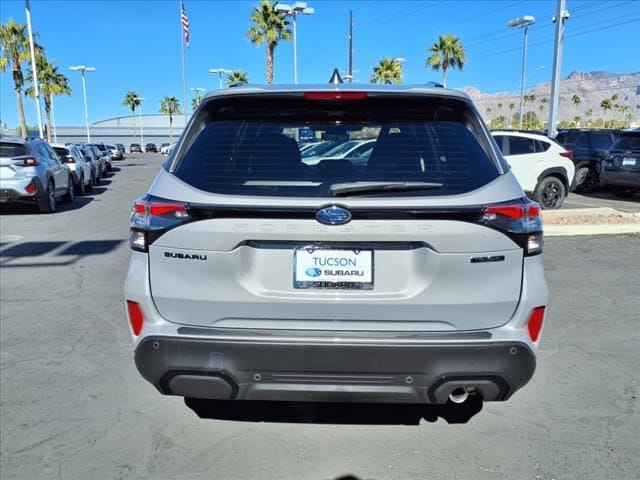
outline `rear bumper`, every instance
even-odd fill
[[[606,185],[622,186],[636,188],[640,189],[640,170],[635,171],[625,170],[611,170],[603,169],[601,176],[601,182]]]
[[[4,181],[0,182],[0,203],[25,203],[32,204],[42,199],[45,195],[45,190],[42,183],[38,177],[33,177],[17,180]],[[29,184],[34,183],[36,188],[34,193],[28,193],[26,189]]]
[[[163,394],[210,399],[346,402],[420,403],[443,404],[453,390],[459,387],[471,387],[486,401],[506,400],[532,377],[536,364],[534,352],[525,343],[517,341],[492,341],[490,332],[474,332],[420,337],[408,336],[395,338],[370,336],[351,337],[343,332],[325,332],[319,337],[308,332],[286,333],[245,332],[240,335],[229,330],[213,334],[218,329],[201,329],[183,328],[184,336],[147,336],[138,343],[135,353],[135,361],[139,372]]]

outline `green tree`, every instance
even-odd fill
[[[593,114],[593,109],[588,109],[585,113],[586,117],[588,118],[587,123],[588,126],[591,126],[591,118]]]
[[[246,73],[240,70],[235,70],[226,74],[226,86],[231,86],[229,85],[237,84],[241,85],[249,83],[248,77]]]
[[[400,84],[404,73],[403,71],[402,64],[400,60],[388,57],[383,57],[373,69],[372,76],[370,80],[371,83],[382,84]]]
[[[489,128],[492,129],[500,129],[504,128],[505,118],[502,114],[489,122]]]
[[[169,124],[170,122],[169,131],[170,143],[172,143],[172,123],[174,114],[180,114],[180,106],[178,98],[174,96],[165,95],[160,102],[160,113],[164,114],[169,116]]]
[[[528,130],[531,129],[536,129],[540,128],[540,122],[535,112],[533,111],[529,111],[524,114],[523,119],[523,127]]]
[[[448,68],[456,68],[462,70],[466,61],[466,56],[464,47],[458,37],[451,34],[438,35],[438,39],[429,49],[430,55],[426,61],[426,68],[430,68],[435,71],[442,69],[442,83],[446,88],[446,75]]]
[[[52,126],[51,113],[52,97],[64,94],[71,95],[71,91],[68,78],[63,74],[58,71],[58,67],[53,62],[49,62],[45,56],[44,52],[40,47],[36,51],[36,61],[39,89],[44,101],[47,130],[47,139],[50,144],[51,140]],[[32,85],[25,90],[25,94],[35,98],[35,87]],[[33,79],[32,72],[29,70],[26,81],[33,84]]]
[[[133,118],[133,137],[135,137],[136,124],[135,111],[137,107],[141,105],[141,99],[138,94],[134,91],[128,91],[126,94],[122,104],[124,106],[130,108]],[[140,146],[143,148],[145,146]]]
[[[264,43],[266,46],[266,73],[267,83],[273,83],[274,67],[274,55],[275,49],[281,40],[290,40],[293,34],[289,28],[289,23],[284,13],[276,11],[276,6],[278,2],[273,3],[269,0],[262,0],[259,6],[255,8],[250,17],[251,25],[246,34],[249,39],[254,45],[259,46]]]
[[[613,105],[613,103],[612,99],[605,99],[600,103],[600,107],[604,110],[604,115],[602,121],[602,127],[604,128],[606,120],[607,111],[612,109]]]
[[[5,23],[0,23],[0,49],[3,53],[0,57],[0,72],[4,72],[9,65],[11,66],[21,133],[22,137],[26,137],[27,133],[27,129],[22,98],[22,90],[24,83],[24,78],[21,65],[29,60],[29,44],[26,25],[18,23],[11,18]]]
[[[571,97],[571,102],[572,102],[575,108],[575,114],[577,117],[577,114],[578,108],[582,101],[581,97],[579,95],[575,94]]]
[[[199,94],[196,94],[192,99],[191,103],[192,111],[195,111],[202,100],[203,99],[203,95]]]

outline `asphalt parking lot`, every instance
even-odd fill
[[[466,424],[448,424],[437,409],[343,407],[339,414],[292,405],[276,416],[272,405],[258,405],[251,411],[252,422],[239,411],[212,410],[214,418],[200,419],[180,398],[160,396],[135,370],[121,292],[128,261],[128,217],[132,200],[143,194],[162,161],[159,155],[133,156],[115,164],[117,171],[91,194],[51,215],[1,212],[0,227],[0,473],[5,479],[113,479],[117,478],[192,479],[332,479],[349,474],[359,479],[633,479],[640,473],[640,391],[640,301],[639,236],[555,237],[546,239],[545,262],[551,297],[548,322],[543,334],[538,369],[531,383],[506,403],[487,404]],[[423,417],[417,426],[405,424]]]

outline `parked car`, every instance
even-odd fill
[[[147,143],[145,146],[145,153],[149,152],[153,152],[157,153],[158,152],[157,145],[156,147],[155,143]]]
[[[306,156],[303,158],[303,162],[308,165],[317,165],[321,160],[331,159],[335,160],[340,159],[344,159],[348,157],[356,157],[360,156],[372,147],[376,140],[374,139],[369,139],[367,140],[354,140],[346,141],[319,155],[315,156]]]
[[[600,169],[603,156],[611,147],[616,140],[621,131],[617,130],[590,129],[571,129],[559,131],[556,140],[565,147],[573,152],[573,159],[576,171],[575,180],[575,191],[581,193],[587,193],[593,191],[600,182]]]
[[[323,154],[340,144],[340,142],[336,141],[319,141],[321,142],[312,143],[309,147],[305,148],[301,148],[301,152],[302,158],[306,158],[322,156]]]
[[[139,153],[143,153],[140,144],[136,143],[131,143],[133,144],[130,144],[129,152],[132,153],[136,152]]]
[[[94,157],[98,159],[100,167],[100,173],[99,177],[104,176],[108,169],[107,163],[105,155],[99,150],[95,144],[84,144],[84,151],[90,150]]]
[[[112,170],[112,157],[110,149],[105,145],[101,143],[97,144],[91,144],[99,150],[103,158],[106,170],[106,171],[111,172]]]
[[[123,156],[124,159],[125,157],[126,150],[124,145],[120,143],[116,143],[115,146],[122,154]]]
[[[640,192],[640,128],[635,130],[622,132],[607,154],[605,155],[602,163],[601,178],[602,183],[611,189],[615,195],[621,198],[630,198],[636,193]]]
[[[168,150],[170,145],[169,143],[162,143],[161,146],[160,144],[159,153],[164,154],[168,154]]]
[[[59,198],[64,202],[74,202],[74,189],[72,176],[68,167],[61,162],[53,149],[45,142],[39,139],[24,139],[2,136],[0,140],[0,203],[23,203],[35,205],[41,213],[53,213],[56,209],[56,202]]]
[[[108,145],[107,148],[110,152],[111,160],[121,160],[125,157],[124,156],[123,152],[114,145]]]
[[[523,132],[498,130],[491,133],[522,187],[544,209],[556,209],[560,208],[569,192],[574,178],[575,170],[572,158],[572,153],[557,142],[543,135]]]
[[[163,394],[195,398],[234,400],[386,402],[456,405],[474,396],[477,401],[505,401],[532,378],[548,299],[542,256],[542,225],[539,206],[526,195],[488,133],[470,97],[459,91],[440,88],[367,85],[358,90],[326,85],[307,92],[298,85],[294,88],[275,86],[228,89],[208,95],[198,107],[170,162],[158,173],[145,196],[134,202],[130,222],[131,259],[123,290],[139,373]],[[350,136],[362,131],[379,132],[367,164],[356,166],[346,160],[308,165],[302,161],[297,142],[286,135],[293,127],[314,121],[328,134]]]
[[[100,178],[102,177],[104,169],[104,164],[101,153],[95,148],[85,144],[83,145],[76,145],[79,151],[83,154],[83,158],[87,161],[91,163],[92,169],[92,182],[94,186],[99,184]]]
[[[84,195],[87,191],[91,191],[93,187],[93,171],[91,161],[87,161],[81,151],[76,147],[72,145],[53,144],[52,147],[58,156],[61,162],[67,166],[71,172],[76,195]]]

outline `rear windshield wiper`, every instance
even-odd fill
[[[330,193],[333,197],[374,193],[395,192],[403,192],[438,189],[443,187],[443,183],[419,182],[347,182],[345,183],[339,183],[331,185],[330,189]]]

